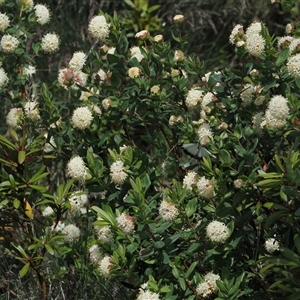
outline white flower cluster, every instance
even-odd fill
[[[36,68],[34,66],[28,65],[28,66],[23,68],[22,73],[24,75],[29,77],[36,73]]]
[[[139,293],[137,299],[138,300],[159,300],[159,294],[152,292],[147,289],[147,283],[141,285],[141,288],[139,288]]]
[[[67,172],[68,176],[75,179],[76,180],[81,181],[85,181],[85,180],[87,176],[87,168],[83,160],[80,156],[73,156],[69,161],[67,165]]]
[[[134,232],[134,222],[132,217],[131,216],[124,213],[121,214],[121,215],[116,218],[117,223],[119,228],[121,228],[126,234],[130,234]]]
[[[110,276],[110,271],[113,267],[112,258],[110,256],[106,255],[100,260],[98,264],[101,275],[105,278],[109,278]]]
[[[207,179],[203,176],[197,181],[197,188],[199,195],[206,199],[209,199],[215,196],[214,187],[211,180]]]
[[[299,78],[300,76],[300,53],[293,55],[288,58],[286,66],[287,66],[287,70],[290,75],[295,78]]]
[[[132,67],[128,69],[128,76],[133,79],[134,78],[138,77],[140,74],[141,70],[137,67]]]
[[[229,237],[230,233],[228,227],[222,222],[220,222],[215,220],[211,222],[210,222],[207,227],[206,230],[206,235],[209,240],[215,243],[224,243]]]
[[[294,38],[292,37],[290,41],[289,47],[290,51],[290,53],[294,55],[295,54],[299,53],[300,47],[300,38]]]
[[[279,38],[277,43],[278,49],[282,49],[282,50],[288,47],[290,47],[290,45],[294,38],[291,36],[285,36],[280,38]]]
[[[88,75],[80,70],[74,71],[72,69],[68,68],[63,68],[59,70],[58,77],[58,81],[61,86],[67,90],[70,87],[75,90],[79,88],[78,87],[77,84],[83,86],[85,86],[87,81]],[[83,63],[78,61],[73,63],[75,64],[73,65],[77,64],[77,66],[81,63]]]
[[[56,151],[54,150],[58,147],[57,146],[56,144],[53,136],[51,136],[49,142],[45,143],[44,150],[42,150],[46,153],[50,153],[48,152]],[[48,135],[47,132],[44,136],[47,140],[48,136]]]
[[[133,46],[135,47],[130,48],[131,58],[135,58],[134,57],[140,62],[143,58],[144,60],[144,57],[140,49],[141,48],[137,46]]]
[[[263,128],[267,128],[270,127],[276,129],[280,129],[284,127],[286,123],[286,119],[288,118],[289,114],[288,100],[284,97],[280,95],[276,95],[271,98],[271,99],[269,103],[268,108],[266,111],[263,119],[260,126]]]
[[[38,23],[42,25],[49,23],[50,19],[50,12],[48,8],[44,5],[40,4],[38,4],[34,6],[35,13],[37,20]]]
[[[262,29],[262,23],[258,21],[251,23],[250,25],[247,29],[245,33],[244,34],[243,26],[239,24],[235,26],[230,35],[229,40],[230,43],[235,45],[239,47],[245,46],[246,50],[252,55],[256,57],[260,57],[263,53],[265,48],[265,40],[263,36],[261,35]]]
[[[239,46],[237,47],[241,46],[245,43],[244,40],[244,33],[243,26],[239,24],[237,24],[233,29],[231,32],[229,39],[229,42],[234,45]],[[242,41],[242,45],[241,44]]]
[[[204,277],[204,282],[201,283],[197,285],[196,291],[197,295],[198,295],[204,298],[208,297],[214,293],[215,293],[219,290],[218,289],[216,282],[217,280],[221,280],[220,276],[217,274],[212,273],[214,272],[208,272]]]
[[[215,101],[216,98],[214,94],[210,92],[209,92],[205,94],[201,103],[201,107],[202,109],[200,113],[201,118],[206,119],[207,116],[205,116],[211,112],[211,107],[208,105],[212,102]]]
[[[235,179],[233,183],[235,188],[237,189],[241,189],[244,185],[244,181],[243,180],[238,178],[239,179]]]
[[[266,240],[264,246],[267,252],[272,253],[278,250],[280,246],[278,241],[274,238],[270,238]]]
[[[88,29],[92,37],[100,40],[103,41],[106,39],[109,34],[109,30],[110,24],[108,24],[104,16],[97,15],[99,16],[94,16],[91,20],[88,26]]]
[[[9,34],[5,34],[1,39],[0,46],[1,44],[1,50],[4,52],[11,53],[15,51],[19,44],[19,40],[11,35]]]
[[[207,144],[213,140],[213,134],[210,127],[208,123],[203,123],[205,124],[200,125],[198,129],[197,133],[199,140],[200,144],[203,146],[207,145]]]
[[[169,125],[172,126],[173,126],[179,123],[183,123],[184,120],[182,116],[179,116],[171,115],[169,119]]]
[[[10,22],[10,20],[8,16],[4,13],[5,14],[1,13],[0,14],[0,31],[2,32],[9,26]]]
[[[73,243],[77,241],[79,241],[78,240],[80,236],[80,230],[77,226],[73,224],[68,224],[70,225],[66,225],[62,230],[62,234],[63,232],[65,234],[64,239],[65,242],[69,243]]]
[[[9,80],[7,74],[3,68],[1,66],[0,69],[0,89],[6,85]]]
[[[98,239],[101,244],[112,244],[114,240],[113,239],[113,234],[109,226],[100,227],[98,226],[94,226],[94,229],[96,233]]]
[[[195,87],[191,89],[190,89],[187,94],[185,101],[186,105],[188,108],[192,108],[196,106],[197,104],[202,102],[204,94],[204,93],[199,87]]]
[[[247,28],[245,36],[246,36],[246,48],[248,52],[252,55],[256,57],[260,57],[264,51],[265,47],[265,40],[261,34],[262,29],[262,25],[261,22],[254,22]]]
[[[87,58],[85,53],[81,51],[78,51],[73,54],[72,58],[69,62],[69,68],[74,71],[80,71],[83,67],[86,62],[86,60]]]
[[[36,121],[41,118],[40,117],[39,113],[38,104],[36,101],[27,101],[24,106],[24,112],[26,117],[33,121]]]
[[[187,188],[188,190],[192,190],[194,186],[195,187],[196,186],[198,177],[197,173],[194,171],[189,171],[185,176],[183,180],[183,187]]]
[[[176,218],[179,213],[179,211],[173,203],[165,200],[163,200],[160,205],[159,209],[159,213],[163,220],[168,221],[172,221]]]
[[[255,96],[256,91],[255,87],[251,84],[246,84],[245,86],[244,84],[243,90],[240,94],[240,97],[242,101],[242,104],[240,104],[244,107],[251,105],[251,104],[253,100],[254,94]]]
[[[125,171],[125,167],[123,162],[120,160],[115,161],[117,162],[112,163],[112,164],[110,167],[110,175],[111,179],[115,184],[122,185],[125,181],[128,176],[128,175]]]
[[[108,82],[111,76],[111,73],[110,72],[106,72],[102,69],[101,68],[97,71],[98,72],[92,75],[94,76],[92,76],[94,80],[95,81],[98,76],[100,80],[100,84],[102,84],[104,82]]]
[[[65,223],[64,223],[60,221],[56,224],[53,224],[51,227],[51,231],[57,232],[61,232],[65,227],[66,226]]]
[[[97,244],[94,245],[89,248],[89,256],[92,263],[98,265],[100,261],[103,257],[99,247]]]
[[[46,217],[54,214],[54,210],[49,206],[48,206],[43,210],[42,214],[45,218]]]
[[[71,213],[74,213],[72,214],[77,215],[78,213],[85,214],[87,211],[85,207],[86,206],[88,202],[88,198],[87,194],[83,193],[82,191],[78,191],[78,192],[73,193],[69,199],[69,200],[71,207]]]
[[[53,53],[59,50],[59,48],[60,40],[58,35],[54,33],[48,33],[44,35],[41,41],[41,49],[46,53]]]
[[[93,117],[91,110],[87,107],[86,106],[82,107],[79,107],[74,110],[73,114],[71,119],[72,121],[73,128],[76,128],[82,130],[87,128],[90,127],[91,123],[92,123]]]

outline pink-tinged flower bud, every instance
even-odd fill
[[[184,21],[185,17],[183,15],[179,14],[180,15],[175,15],[173,19],[174,22],[177,23],[182,23]]]
[[[228,128],[228,124],[224,122],[220,124],[218,128],[221,130],[226,130]]]
[[[69,86],[67,85],[71,85],[73,82],[74,76],[74,72],[72,70],[68,69],[63,73],[64,77],[63,84]]]
[[[141,31],[137,33],[136,33],[135,37],[139,39],[143,40],[149,37],[150,34],[148,30],[143,30]]]

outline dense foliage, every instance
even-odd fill
[[[300,53],[299,26],[296,21],[282,28],[281,37],[269,32],[266,25],[259,21],[233,26],[226,39],[229,47],[236,50],[237,70],[229,66],[207,73],[207,65],[197,54],[190,54],[192,40],[186,33],[187,16],[179,14],[172,16],[172,23],[165,34],[158,20],[164,17],[152,13],[160,8],[153,3],[126,0],[123,4],[131,7],[126,17],[95,10],[93,14],[81,8],[86,16],[82,49],[79,42],[68,41],[73,53],[57,47],[65,44],[66,28],[53,33],[47,6],[34,6],[30,0],[20,0],[15,3],[0,1],[1,58],[0,85],[6,123],[0,139],[0,222],[1,292],[4,298],[35,299],[254,299],[300,299],[299,271],[300,265],[299,204],[299,121]],[[286,15],[296,10],[297,1],[283,1],[273,4]],[[133,30],[130,21],[135,19],[138,4],[142,13]]]

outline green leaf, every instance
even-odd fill
[[[19,273],[20,275],[20,277],[24,277],[27,273],[29,269],[30,265],[30,263],[26,263],[22,268]]]
[[[282,184],[282,180],[280,179],[265,179],[267,180],[263,180],[255,184],[259,187],[266,188],[276,188]]]
[[[44,164],[39,170],[38,172],[33,175],[33,176],[29,181],[29,183],[34,183],[34,182],[39,180],[45,177],[50,173],[47,172],[43,173],[44,169],[45,171],[46,166]]]
[[[197,261],[196,261],[192,263],[184,276],[185,279],[186,277],[186,279],[190,277],[190,276],[194,270],[198,263]]]
[[[21,203],[19,199],[15,198],[13,201],[13,205],[17,210],[20,206],[20,202]]]
[[[295,293],[294,293],[287,298],[287,300],[299,300],[300,298],[300,292],[299,291]]]
[[[221,149],[219,154],[219,158],[222,164],[222,166],[231,166],[233,162],[233,160],[230,156],[230,153],[225,149]]]
[[[155,247],[153,248],[159,249],[164,247],[165,246],[165,242],[163,241],[159,241],[155,242],[153,246]]]
[[[281,5],[283,10],[287,12],[291,11],[295,3],[295,1],[293,0],[281,0]]]
[[[290,52],[290,50],[291,49],[287,48],[283,50],[278,57],[275,64],[277,65],[275,66],[278,66],[285,62],[289,56]]]
[[[276,154],[275,153],[274,159],[275,157],[276,164],[280,169],[282,172],[283,173],[285,173],[285,170],[282,164],[280,157]]]
[[[290,260],[296,263],[300,266],[300,258],[296,253],[291,250],[287,248],[281,248],[281,250],[284,256]]]
[[[33,189],[37,190],[41,192],[46,192],[47,190],[48,189],[44,186],[38,185],[34,185],[30,184],[29,187],[31,187]]]
[[[171,33],[174,40],[180,43],[181,41],[181,40],[178,34],[176,33],[172,30]]]
[[[177,266],[173,266],[172,271],[173,276],[177,279],[179,278],[179,272],[177,268],[175,267]]]
[[[125,3],[133,9],[136,10],[135,4],[131,1],[129,0],[124,0]]]
[[[0,135],[0,144],[2,144],[2,145],[7,147],[5,148],[9,148],[11,150],[17,150],[15,146],[6,138],[4,136]]]
[[[178,280],[180,286],[183,291],[187,290],[186,289],[186,283],[184,279],[185,278],[179,277]]]
[[[48,244],[45,244],[45,247],[48,253],[51,253],[49,254],[54,255],[54,251],[52,247]]]
[[[190,200],[187,204],[185,208],[185,210],[187,217],[189,217],[193,215],[197,209],[198,207],[198,201],[195,197],[194,199]]]

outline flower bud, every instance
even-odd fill
[[[173,17],[173,21],[176,23],[182,23],[184,20],[185,19],[183,15],[179,14],[180,15],[176,15]]]
[[[149,37],[150,34],[148,30],[143,30],[141,31],[137,33],[136,33],[135,37],[142,40],[147,39],[145,38]]]
[[[184,53],[180,50],[176,50],[174,56],[175,63],[176,62],[182,62],[184,59]]]
[[[171,72],[171,77],[176,77],[180,76],[180,71],[176,69],[172,69]]]
[[[158,35],[154,36],[154,41],[157,43],[163,42],[163,35]]]
[[[140,74],[140,69],[137,67],[131,67],[128,71],[128,73],[129,77],[133,79],[134,78],[139,76]]]

